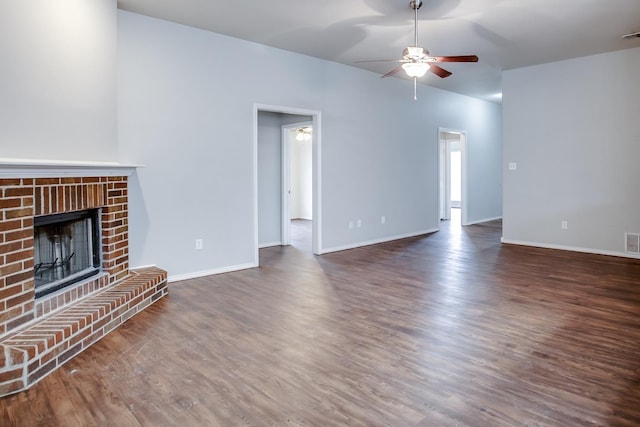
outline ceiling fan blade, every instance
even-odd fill
[[[429,71],[433,73],[442,78],[445,78],[451,75],[452,73],[434,64],[430,64],[430,66]]]
[[[464,55],[460,56],[440,56],[432,57],[435,61],[433,62],[478,62],[478,57],[475,55]]]
[[[402,65],[399,65],[387,73],[381,76],[383,78],[392,76],[402,70]]]
[[[380,62],[398,62],[402,60],[394,59],[380,59],[378,60],[366,60],[356,61],[353,63],[363,63]]]

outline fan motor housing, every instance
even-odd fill
[[[423,59],[429,55],[428,51],[421,47],[415,46],[408,46],[403,51],[403,59],[409,59],[418,60]]]

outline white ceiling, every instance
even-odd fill
[[[487,100],[500,101],[496,94],[501,93],[501,71],[582,56],[640,46],[640,38],[624,40],[621,35],[640,31],[640,0],[424,0],[419,12],[419,44],[435,56],[476,54],[480,58],[478,63],[449,63],[441,65],[455,74],[443,80],[430,73],[419,80],[425,84]],[[203,29],[384,74],[397,64],[391,63],[374,63],[354,64],[358,60],[400,58],[404,47],[413,44],[413,12],[407,0],[234,0],[118,0],[118,8]]]

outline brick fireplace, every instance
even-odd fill
[[[154,267],[130,271],[128,252],[128,201],[127,176],[110,173],[99,176],[70,176],[63,174],[54,178],[49,170],[46,177],[0,177],[0,396],[26,389],[148,305],[167,294],[166,272]],[[95,209],[99,211],[101,266],[97,275],[36,299],[34,282],[34,218],[43,216]]]

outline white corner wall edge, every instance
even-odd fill
[[[217,269],[208,270],[189,273],[178,275],[169,275],[167,281],[171,283],[191,279],[198,278],[225,273],[242,270],[259,267],[254,263],[248,263],[237,265],[224,267]]]
[[[124,164],[116,162],[76,161],[53,160],[0,158],[0,178],[28,178],[71,177],[121,176],[129,176],[133,174],[137,168],[145,167],[143,165],[131,164]]]
[[[497,216],[495,217],[487,218],[475,220],[472,221],[467,223],[466,226],[471,225],[478,224],[491,221],[503,219],[503,217],[501,216]]]
[[[340,246],[324,249],[321,254],[336,252],[367,246],[408,238],[429,234],[439,231],[439,228],[433,228],[431,229],[423,230],[416,232],[401,235],[391,236],[373,240]]]
[[[553,249],[592,254],[610,256],[623,257],[625,258],[640,259],[640,254],[635,254],[624,252],[594,249],[560,245],[548,244],[533,242],[505,239],[503,236],[500,243],[542,248],[549,249]]]

